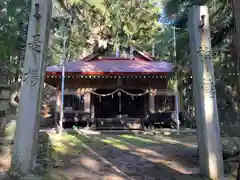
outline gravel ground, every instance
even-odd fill
[[[198,164],[196,154],[195,137],[185,138],[187,137],[177,138],[173,138],[161,136],[133,135],[129,134],[109,134],[94,135],[85,135],[81,134],[74,136],[82,142],[79,145],[74,147],[75,151],[74,153],[66,155],[59,155],[62,163],[57,170],[67,176],[69,180],[78,180],[82,179],[97,180],[123,180],[127,179],[136,180],[171,180],[175,179],[180,180],[187,180],[204,179],[197,174],[198,170]],[[185,141],[189,138],[189,142]]]
[[[49,179],[54,180],[82,180],[164,180],[196,180],[207,179],[199,176],[198,161],[196,156],[197,150],[196,135],[184,135],[178,136],[174,135],[168,136],[164,136],[161,134],[145,134],[113,133],[93,133],[79,132],[79,134],[72,130],[60,136],[56,135],[52,132],[48,131],[50,135],[53,146],[55,146],[52,154],[52,158],[55,159],[54,168],[49,167],[48,171],[54,175]],[[0,172],[6,171],[9,166],[9,157],[0,156]]]

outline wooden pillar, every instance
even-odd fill
[[[54,121],[56,130],[58,133],[58,127],[59,129],[58,125],[59,127],[58,123],[59,119],[58,116],[58,112],[60,112],[60,111],[61,95],[60,97],[61,93],[61,92],[57,87],[56,91],[56,95],[55,110]]]
[[[149,112],[151,113],[155,113],[155,96],[150,93],[149,96]]]
[[[91,113],[90,118],[92,122],[96,122],[95,121],[95,109],[94,100],[96,100],[92,98],[92,94],[91,96],[91,102],[90,100],[91,106]],[[89,127],[89,123],[88,121],[88,125]],[[92,121],[92,120],[93,120],[94,121]]]
[[[149,113],[149,96],[148,95],[144,95],[144,104],[145,118]]]
[[[20,93],[19,116],[17,122],[15,140],[13,149],[12,168],[22,173],[27,174],[34,170],[35,166],[36,155],[38,143],[38,133],[41,114],[42,94],[45,75],[45,67],[47,56],[48,42],[50,29],[52,5],[52,0],[32,0],[31,12],[30,15],[28,33],[26,50],[24,64],[24,70],[22,80],[22,84],[21,88]]]
[[[89,122],[91,114],[90,115],[91,111],[91,93],[90,92],[86,92],[84,96],[84,112],[86,113],[90,113],[88,115],[87,122],[86,126],[89,127]]]
[[[193,82],[194,96],[196,104],[196,113],[197,129],[198,143],[200,158],[199,157],[200,165],[200,170],[201,174],[205,175],[211,179],[224,179],[223,168],[223,162],[221,149],[220,132],[219,127],[218,112],[216,100],[215,80],[214,75],[214,71],[212,62],[211,47],[211,42],[209,22],[209,18],[208,9],[206,6],[194,6],[189,9],[189,17],[188,15],[189,25],[190,45],[192,65],[193,77]]]
[[[95,117],[95,112],[94,99],[93,100],[92,95],[90,95],[91,97],[90,103],[91,109],[91,119],[94,119]]]
[[[86,92],[84,96],[84,112],[86,112],[90,113],[91,105],[91,96],[90,92]]]

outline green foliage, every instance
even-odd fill
[[[14,1],[16,0],[4,0],[0,2],[0,9],[5,13],[0,16],[0,23],[1,21],[0,28],[0,63],[1,67],[0,74],[3,71],[7,72],[8,79],[13,79],[18,80],[18,74],[20,73],[20,69],[23,62],[24,52],[26,39],[26,35],[25,31],[27,27],[27,23],[29,10],[29,0]],[[3,77],[2,77],[0,81],[4,81]]]
[[[141,1],[113,0],[91,1],[80,0],[76,1],[70,1],[58,0],[59,3],[65,12],[66,12],[72,17],[73,21],[71,25],[71,35],[69,43],[69,56],[74,57],[78,57],[85,53],[88,53],[99,50],[99,42],[103,40],[107,41],[109,46],[114,48],[118,42],[122,48],[134,44],[141,46],[144,44],[151,44],[157,37],[161,29],[158,20],[161,10],[158,6],[154,6],[156,2],[152,1],[143,2]],[[62,27],[61,25],[62,21],[59,21],[59,27]],[[61,28],[57,29],[61,31]]]
[[[62,0],[57,0],[53,2],[53,19],[51,33],[50,46],[48,54],[48,60],[47,65],[53,65],[59,63],[63,54],[63,36],[68,36],[67,49],[67,56],[73,58],[80,58],[94,52],[102,50],[99,44],[103,41],[107,42],[109,51],[113,51],[119,43],[120,48],[125,48],[132,44],[142,47],[148,51],[151,51],[151,44],[156,41],[156,56],[160,58],[169,57],[165,53],[165,49],[169,50],[165,45],[169,36],[163,36],[164,29],[159,25],[158,20],[161,13],[161,7],[155,5],[159,1],[140,1],[134,0],[130,1],[124,0],[98,0],[100,1],[72,0],[68,1]],[[26,40],[30,2],[29,0],[16,1],[12,0],[5,0],[0,2],[0,8],[7,12],[0,16],[1,23],[0,28],[0,64],[8,74],[7,80],[12,79],[18,80],[21,73],[21,68],[23,64]],[[70,17],[73,20],[69,21]],[[64,28],[65,26],[69,29]]]
[[[1,62],[2,62],[14,54],[13,52],[14,52],[21,47],[24,43],[25,38],[24,31],[23,33],[28,17],[28,3],[26,0],[20,1],[9,0],[7,1],[1,1],[0,3],[0,7],[5,7],[6,9],[6,13],[5,15],[1,17],[0,34],[0,54]]]
[[[5,129],[5,136],[7,140],[13,140],[15,136],[16,125],[16,121],[11,121],[13,122],[8,123]]]
[[[236,36],[234,29],[233,14],[231,1],[225,1],[217,0],[213,1],[205,0],[195,0],[191,1],[185,0],[165,0],[165,6],[168,18],[175,21],[175,25],[179,28],[177,31],[177,64],[176,68],[179,78],[179,85],[180,91],[185,95],[185,107],[189,107],[194,104],[192,96],[192,80],[191,76],[189,44],[187,25],[187,8],[193,5],[208,5],[209,9],[211,29],[213,62],[214,63],[218,105],[220,116],[220,121],[229,124],[236,124],[239,118],[238,111],[240,106],[237,97],[240,93],[237,89],[238,84],[237,77],[237,73],[239,73],[239,69],[237,61],[237,51],[235,38]]]
[[[68,36],[67,47],[67,56],[71,58],[80,58],[94,52],[102,51],[101,42],[103,41],[107,42],[109,52],[114,50],[118,44],[121,49],[133,44],[151,53],[153,42],[155,45],[155,56],[160,59],[167,59],[171,60],[175,59],[174,55],[173,40],[173,30],[170,26],[164,25],[159,25],[158,20],[162,11],[162,7],[157,5],[157,1],[119,0],[100,0],[96,1],[92,0],[54,0],[54,12],[51,33],[51,38],[47,64],[51,65],[59,63],[63,53],[63,37]],[[231,107],[233,111],[237,112],[239,107],[237,103],[237,94],[240,94],[237,90],[237,75],[238,71],[237,64],[237,50],[236,45],[233,19],[231,6],[231,2],[218,0],[214,1],[204,0],[163,0],[167,17],[177,25],[176,36],[177,62],[175,69],[178,75],[180,92],[186,96],[185,100],[189,99],[188,104],[192,104],[192,85],[189,50],[189,38],[186,24],[187,20],[187,8],[192,5],[200,5],[207,4],[210,11],[210,15],[213,51],[213,57],[215,68],[217,94],[220,99],[218,102],[220,108],[227,108]],[[0,64],[12,79],[18,79],[23,62],[24,52],[26,41],[26,30],[28,22],[29,8],[30,1],[26,0],[19,1],[9,0],[2,0],[0,4],[1,13],[0,14]],[[227,87],[231,87],[231,91],[227,91]]]

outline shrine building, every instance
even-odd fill
[[[68,62],[65,66],[64,87],[65,87],[64,96],[64,122],[88,122],[87,125],[92,125],[95,129],[103,127],[111,126],[110,129],[114,129],[114,125],[118,127],[128,125],[137,120],[142,123],[148,114],[164,110],[170,112],[175,112],[175,95],[173,91],[168,88],[169,79],[174,76],[172,63],[155,59],[148,54],[138,50],[134,49],[133,54],[121,54],[119,58],[112,54],[108,54],[104,55],[98,54],[91,55],[77,61]],[[46,83],[57,88],[57,94],[56,113],[59,120],[61,97],[62,68],[61,65],[47,67],[46,72]]]

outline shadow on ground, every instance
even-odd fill
[[[117,180],[133,179],[136,180],[171,180],[169,179],[185,180],[204,179],[195,173],[198,166],[196,155],[196,147],[189,144],[185,144],[178,140],[174,140],[170,138],[147,136],[148,135],[114,134],[88,135],[73,133],[66,133],[61,136],[50,134],[54,151],[52,155],[56,161],[58,168],[53,169],[64,174],[68,179],[73,180],[83,179],[96,180],[106,179]]]

